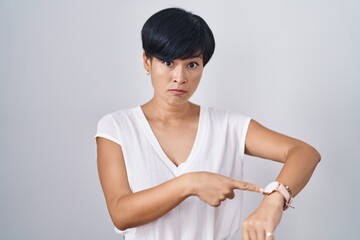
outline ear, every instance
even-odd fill
[[[150,73],[151,69],[151,61],[150,57],[147,56],[145,52],[143,52],[143,62],[145,71]]]

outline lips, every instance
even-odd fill
[[[186,90],[180,89],[169,89],[168,91],[175,95],[181,95],[187,92]]]
[[[185,90],[181,89],[169,89],[169,91],[180,92],[187,92]]]

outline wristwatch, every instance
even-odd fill
[[[291,191],[289,187],[279,182],[275,181],[273,182],[272,182],[265,187],[263,193],[265,195],[269,195],[275,192],[276,191],[278,192],[284,197],[285,201],[283,208],[283,210],[285,210],[289,207],[292,202],[293,201],[293,197],[291,195]]]

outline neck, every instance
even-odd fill
[[[182,120],[192,115],[197,107],[197,106],[190,102],[187,102],[181,105],[170,105],[164,104],[160,102],[153,98],[148,102],[145,104],[141,106],[144,113],[146,117],[150,120],[157,120],[169,122],[178,120]]]

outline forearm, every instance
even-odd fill
[[[285,157],[285,164],[277,179],[277,181],[289,186],[292,192],[293,197],[299,193],[309,180],[317,164],[320,160],[320,154],[312,147],[304,143],[305,144],[299,144],[288,151]],[[258,236],[264,237],[265,233],[274,233],[275,230],[281,219],[285,202],[283,195],[279,192],[275,192],[269,195],[265,195],[263,200],[258,208],[248,217],[243,221],[243,240],[252,239],[250,235],[254,236],[254,233],[257,232]]]
[[[287,153],[286,160],[282,169],[280,173],[276,180],[287,185],[290,187],[292,193],[292,197],[296,196],[304,187],[310,179],[314,171],[317,164],[320,160],[320,154],[314,148],[306,144],[302,144],[304,145],[297,146],[293,148]]]
[[[235,197],[234,190],[237,189],[258,192],[262,191],[260,187],[255,184],[240,181],[217,174],[208,172],[192,172],[187,173],[155,187],[134,193],[127,194],[116,200],[109,208],[112,219],[116,227],[120,229],[125,229],[142,225],[160,218],[174,208],[189,196],[195,196],[210,206],[217,207],[226,199],[231,199]]]
[[[157,219],[164,215],[174,208],[192,194],[188,186],[188,175],[185,174],[155,187],[141,191],[129,194],[118,199],[112,210],[110,212],[113,222],[117,228],[124,230],[125,229],[142,225],[148,223]]]

